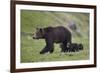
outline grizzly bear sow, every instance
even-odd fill
[[[34,34],[33,39],[45,39],[46,45],[41,51],[40,54],[44,54],[44,53],[48,52],[52,53],[54,50],[54,43],[60,43],[61,45],[61,52],[65,52],[67,48],[66,46],[68,45],[66,44],[70,42],[71,44],[71,32],[66,28],[62,26],[58,26],[56,27],[50,27],[42,28],[38,28],[36,29],[36,33]]]

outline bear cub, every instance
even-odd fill
[[[67,48],[66,45],[67,47],[67,43],[71,43],[72,36],[70,31],[66,28],[62,26],[59,26],[55,27],[49,27],[41,28],[37,28],[35,34],[33,35],[33,39],[44,39],[46,43],[46,45],[40,52],[40,54],[44,54],[48,52],[53,53],[54,49],[54,43],[58,43],[61,44],[61,52],[65,52]]]
[[[67,46],[66,52],[78,52],[79,50],[83,50],[83,45],[82,44],[72,43],[68,43]]]

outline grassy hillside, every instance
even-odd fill
[[[37,11],[25,10],[21,10],[21,62],[34,62],[51,61],[61,61],[78,60],[84,60],[89,59],[89,33],[88,35],[89,29],[89,14],[87,13],[83,13],[67,12],[58,12],[42,11]],[[53,27],[58,26],[64,26],[68,28],[68,23],[71,21],[75,22],[82,35],[83,36],[78,36],[73,30],[72,37],[72,42],[78,43],[82,43],[84,47],[84,50],[76,53],[72,53],[71,52],[72,56],[68,53],[67,53],[63,55],[60,54],[61,47],[60,49],[59,44],[55,44],[55,49],[53,54],[45,54],[43,55],[39,54],[39,53],[45,45],[45,41],[43,39],[41,40],[36,40],[32,39],[32,33],[35,33],[35,29],[38,27],[42,27],[55,26]]]

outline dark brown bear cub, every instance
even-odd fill
[[[80,42],[80,44],[74,43],[68,43],[67,46],[66,52],[77,52],[81,50],[83,50],[83,46]]]
[[[34,34],[33,39],[45,39],[46,45],[41,51],[40,54],[43,54],[48,52],[52,53],[54,50],[54,43],[60,43],[62,45],[61,48],[61,52],[65,52],[67,48],[66,46],[68,45],[66,44],[70,42],[71,44],[71,40],[72,36],[71,38],[71,32],[66,28],[62,26],[58,26],[56,27],[51,27],[41,28],[37,28],[36,31],[35,36]]]

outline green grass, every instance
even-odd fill
[[[62,61],[79,60],[84,60],[89,59],[89,41],[87,33],[89,28],[89,14],[87,13],[76,13],[72,12],[74,13],[68,12],[49,12],[37,11],[25,10],[21,10],[21,50],[20,48],[21,52],[21,62],[27,63],[32,62],[38,62],[55,61]],[[67,26],[67,23],[70,21],[75,21],[81,30],[82,34],[84,35],[83,37],[79,37],[78,35],[72,33],[73,37],[72,35],[72,42],[78,43],[82,43],[84,47],[84,50],[79,52],[74,53],[70,53],[62,54],[60,53],[61,47],[60,49],[59,44],[55,44],[54,52],[51,54],[46,54],[42,55],[38,53],[44,48],[45,44],[46,46],[44,39],[38,40],[36,40],[32,39],[32,36],[27,34],[25,35],[22,34],[22,32],[27,33],[34,33],[36,28],[39,27],[57,26]]]

